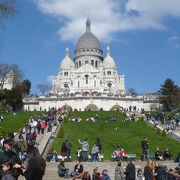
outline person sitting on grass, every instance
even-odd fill
[[[76,156],[78,161],[81,161],[82,159],[82,151],[80,147],[79,146],[76,152]]]
[[[170,160],[172,156],[172,155],[169,150],[170,149],[166,148],[163,154],[163,159],[166,160],[166,159]]]
[[[96,162],[98,157],[99,149],[97,145],[95,143],[92,148],[91,154],[92,156],[92,161]]]
[[[114,159],[116,161],[120,161],[121,159],[120,155],[119,157],[119,153],[120,151],[118,147],[116,150],[115,149],[112,155],[112,159]]]
[[[123,150],[125,149],[121,149],[118,154],[118,155],[121,159],[122,160],[127,160],[127,155],[125,151]]]
[[[163,160],[163,154],[161,150],[157,147],[155,153],[155,159],[158,160]]]

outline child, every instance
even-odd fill
[[[144,180],[145,179],[143,174],[142,169],[138,169],[137,171],[137,175],[136,179],[139,180]]]

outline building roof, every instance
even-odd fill
[[[60,67],[60,69],[70,69],[73,65],[73,63],[69,56],[69,50],[70,49],[66,48],[66,53],[65,57],[62,61]]]
[[[104,68],[111,68],[116,69],[116,65],[114,60],[110,55],[110,49],[111,48],[107,47],[107,56],[104,58],[103,65]]]
[[[91,32],[91,23],[89,17],[86,21],[86,30],[85,34],[81,36],[76,45],[75,52],[81,49],[97,49],[102,51],[100,44],[98,40],[95,35]]]

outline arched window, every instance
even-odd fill
[[[88,75],[85,75],[85,81],[87,85],[88,83]]]
[[[96,79],[94,82],[94,87],[96,87]]]
[[[64,72],[64,76],[68,76],[68,72]]]
[[[81,65],[81,61],[79,61],[79,68]]]
[[[98,65],[98,61],[95,61],[95,67],[99,66]]]
[[[94,66],[94,60],[91,60],[91,65]]]
[[[78,80],[78,87],[80,87],[80,82]]]

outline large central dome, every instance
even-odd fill
[[[86,31],[84,35],[82,35],[78,41],[77,46],[76,44],[75,52],[76,52],[82,49],[96,49],[101,51],[102,53],[102,50],[99,42],[95,35],[92,34],[91,29],[91,23],[89,19],[89,17],[86,22]]]

